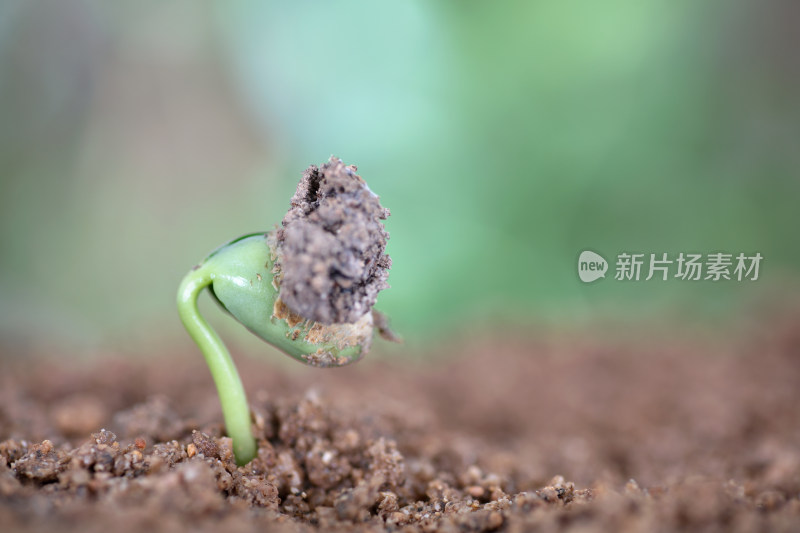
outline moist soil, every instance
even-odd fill
[[[347,166],[338,158],[333,157],[320,167],[312,164],[304,173],[277,234],[276,280],[280,283],[280,299],[297,315],[326,325],[355,323],[373,308],[379,292],[388,287],[387,280],[391,261],[385,250],[389,236],[382,222],[390,215],[389,210],[381,206],[379,199],[356,172],[356,166]]]
[[[186,349],[140,359],[103,357],[81,362],[39,357],[6,348],[0,365],[0,530],[5,531],[377,531],[798,531],[800,524],[800,322],[797,314],[766,327],[742,326],[735,334],[697,335],[690,339],[661,334],[538,333],[528,338],[514,335],[466,336],[442,349],[420,352],[405,345],[388,354],[377,351],[356,366],[325,370],[269,363],[279,355],[266,345],[263,361],[235,355],[248,390],[259,447],[258,458],[241,468],[234,464],[212,381],[198,354]]]

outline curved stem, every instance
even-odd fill
[[[244,465],[256,456],[257,446],[251,430],[251,421],[250,412],[245,393],[240,377],[228,351],[217,334],[199,313],[197,301],[200,292],[213,282],[213,274],[202,266],[189,272],[184,278],[179,288],[177,300],[179,315],[187,331],[200,348],[209,367],[219,395],[227,433],[232,438],[234,454],[237,464]]]

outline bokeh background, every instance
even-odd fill
[[[792,0],[541,2],[420,1],[264,2],[5,0],[0,6],[0,329],[3,342],[30,348],[136,351],[189,344],[175,313],[174,297],[181,276],[213,248],[241,234],[270,228],[282,218],[302,170],[335,154],[358,169],[393,214],[389,220],[392,287],[378,301],[412,349],[432,338],[495,327],[559,326],[603,321],[723,324],[737,314],[753,312],[755,302],[796,299],[800,269],[798,200],[800,196],[800,5]],[[760,252],[764,258],[758,282],[580,282],[575,271],[578,253],[588,247],[612,259],[618,252]],[[246,347],[249,335],[203,302],[212,322]]]

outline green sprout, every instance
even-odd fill
[[[220,338],[200,314],[197,305],[199,294],[207,287],[220,306],[254,334],[305,364],[321,367],[341,366],[357,361],[369,351],[374,328],[393,341],[382,315],[371,309],[378,291],[384,288],[391,260],[383,253],[388,236],[379,220],[389,215],[352,167],[345,166],[340,160],[332,158],[320,169],[313,165],[306,171],[281,229],[242,236],[220,247],[186,275],[180,285],[177,300],[179,315],[188,332],[203,353],[219,395],[227,433],[232,439],[236,463],[243,466],[257,455],[257,445],[251,429],[251,417],[244,388],[234,362]]]

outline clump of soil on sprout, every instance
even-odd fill
[[[356,322],[374,306],[379,292],[388,286],[387,281],[391,260],[385,252],[388,235],[381,221],[389,217],[389,210],[381,206],[379,199],[356,172],[356,167],[346,165],[339,159],[333,157],[321,167],[312,165],[304,173],[277,236],[278,244],[278,260],[275,264],[279,271],[281,299],[298,315],[325,324]]]

